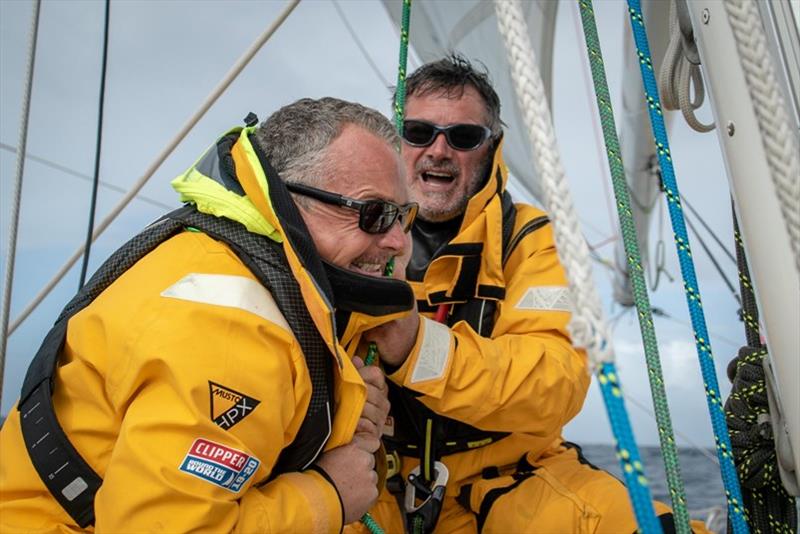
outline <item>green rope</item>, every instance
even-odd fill
[[[398,72],[398,79],[394,107],[395,123],[398,133],[402,133],[402,128],[404,115],[406,84],[406,75],[409,35],[411,0],[403,0],[403,5]],[[383,530],[367,512],[361,517],[361,522],[369,529],[372,534],[383,534]],[[377,356],[377,347],[375,343],[370,343],[365,360],[365,365],[372,365]],[[385,267],[384,276],[391,276],[394,271],[394,258],[391,258]]]
[[[691,534],[683,482],[681,477],[677,450],[666,395],[651,310],[631,208],[630,201],[607,81],[591,0],[578,0],[590,64],[617,204],[618,212],[630,274],[634,298],[639,318],[640,329],[644,344],[650,384],[655,410],[661,446],[677,531],[682,534]]]
[[[406,92],[406,73],[409,36],[411,0],[403,0],[403,5],[400,40],[400,46],[398,72],[398,77],[394,107],[395,123],[398,133],[402,133],[402,128],[404,117],[404,112]]]
[[[372,534],[384,534],[384,532],[375,520],[371,517],[369,513],[365,513],[360,520]],[[373,364],[378,356],[378,351],[376,343],[372,342],[369,345],[367,354],[364,361],[366,365],[373,365]],[[384,270],[384,276],[390,276],[394,273],[395,258],[391,257],[387,263]]]

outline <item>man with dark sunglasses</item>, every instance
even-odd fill
[[[359,343],[363,331],[410,313],[415,303],[408,283],[386,275],[404,273],[417,206],[409,201],[397,134],[389,120],[373,109],[332,98],[300,100],[277,111],[258,127],[255,116],[221,136],[173,185],[185,206],[154,223],[114,254],[65,309],[30,367],[20,401],[0,431],[0,532],[76,532],[93,527],[99,532],[340,532],[344,524],[358,520],[375,501],[383,481],[385,454],[377,452],[389,408],[384,376],[378,366],[365,366],[366,345]]]
[[[412,531],[534,533],[598,532],[633,533],[637,527],[624,486],[610,475],[589,465],[578,446],[562,439],[562,427],[580,411],[590,382],[585,353],[572,347],[567,327],[571,315],[566,280],[557,256],[547,215],[528,204],[514,204],[505,188],[508,173],[501,156],[502,132],[499,100],[486,75],[459,55],[424,65],[408,77],[402,150],[412,200],[419,204],[419,215],[412,230],[413,252],[406,273],[415,293],[420,317],[410,316],[376,328],[365,336],[376,343],[389,381],[391,408],[384,434],[391,469],[387,487],[371,512],[387,532]],[[417,321],[421,322],[418,352],[408,357],[407,345],[416,339]],[[673,521],[667,506],[656,504],[665,527]]]

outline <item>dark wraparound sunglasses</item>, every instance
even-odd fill
[[[379,234],[388,232],[398,218],[404,233],[409,231],[418,212],[418,203],[409,203],[402,206],[386,200],[375,199],[367,200],[359,200],[326,191],[302,184],[294,183],[285,183],[286,187],[291,192],[312,198],[327,204],[345,207],[359,212],[359,228],[369,234]]]
[[[404,120],[402,138],[410,145],[417,147],[426,147],[432,144],[440,133],[444,134],[449,146],[456,150],[467,151],[476,149],[484,143],[491,135],[491,130],[485,126],[474,124],[455,124],[447,126],[440,126],[423,120]]]

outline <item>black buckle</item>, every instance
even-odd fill
[[[447,482],[449,478],[449,472],[447,468],[442,462],[436,461],[434,465],[435,479],[428,488],[419,478],[420,466],[415,467],[408,477],[405,489],[404,511],[406,516],[407,530],[415,534],[420,533],[429,533],[433,531],[440,515]],[[417,497],[418,491],[421,497]],[[417,504],[418,499],[422,501]]]

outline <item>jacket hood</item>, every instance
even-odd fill
[[[186,171],[171,182],[172,187],[179,193],[181,202],[194,204],[200,212],[220,217],[226,217],[242,224],[251,232],[266,236],[278,242],[282,242],[284,238],[276,222],[277,217],[270,203],[268,182],[249,137],[254,127],[243,128],[237,127],[228,131],[215,143]]]
[[[255,127],[239,127],[228,131],[197,160],[194,165],[171,183],[182,201],[194,204],[203,213],[231,219],[242,224],[251,232],[266,236],[282,245],[293,273],[298,280],[311,316],[326,339],[334,339],[337,333],[342,345],[359,333],[407,314],[414,306],[413,294],[408,284],[400,280],[368,278],[328,264],[319,257],[307,228],[283,182],[264,155],[249,139]],[[341,324],[335,324],[334,307],[338,313]]]

